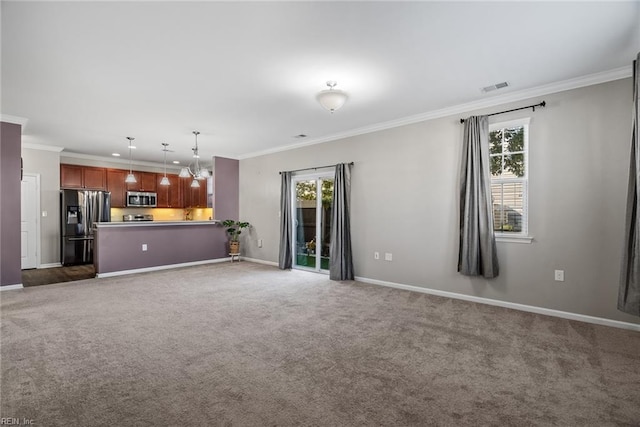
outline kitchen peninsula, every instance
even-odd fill
[[[94,250],[94,263],[97,277],[105,277],[131,273],[223,261],[228,257],[226,230],[217,224],[221,221],[209,220],[120,222],[96,223]],[[218,219],[238,218],[239,210],[239,165],[237,160],[218,157],[213,157],[213,180],[214,184],[212,200],[213,212]],[[152,213],[140,210],[139,214]]]
[[[224,230],[216,219],[206,221],[160,221],[138,222],[104,222],[96,224],[94,247],[94,263],[97,277],[105,277],[123,274],[215,262],[226,258],[228,254],[226,247],[227,238]]]

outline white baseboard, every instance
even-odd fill
[[[13,284],[15,285],[10,285],[0,286],[0,291],[7,291],[11,290],[24,289],[23,284]]]
[[[56,263],[51,263],[41,264],[36,268],[41,269],[53,268],[62,267],[62,264],[58,262]]]
[[[265,265],[278,267],[278,263],[277,262],[267,261],[259,259],[250,258],[246,257],[240,257],[245,261],[252,262]]]
[[[184,263],[165,265],[150,267],[136,269],[116,271],[114,272],[100,273],[96,274],[96,278],[104,278],[132,274],[156,271],[199,265],[208,264],[220,263],[224,262],[228,262],[232,259],[229,257],[225,258],[222,258],[210,260],[197,261]]]
[[[356,276],[355,280],[366,283],[418,292],[455,299],[496,306],[528,312],[579,321],[606,326],[637,331],[640,331],[640,324],[636,324],[591,316],[540,307],[521,304],[462,294],[410,285],[408,285]]]

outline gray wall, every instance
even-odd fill
[[[39,213],[41,236],[41,252],[40,263],[43,265],[60,264],[60,198],[59,192],[60,186],[60,169],[59,152],[34,149],[22,147],[22,154],[25,173],[34,173],[40,175],[40,209],[47,212],[46,218]]]
[[[1,122],[0,127],[0,250],[0,286],[21,284],[21,251],[16,249],[16,245],[20,246],[21,236],[21,191],[20,174],[21,164],[20,159],[21,137],[21,125]]]
[[[495,112],[547,100],[547,107],[533,113],[529,110],[492,117],[491,123],[531,116],[530,137],[529,230],[534,239],[532,244],[497,243],[502,274],[495,280],[473,279],[457,274],[458,174],[462,128],[458,115],[240,161],[240,218],[254,224],[250,240],[244,243],[245,256],[275,262],[278,258],[279,210],[279,171],[354,161],[352,181],[352,234],[356,276],[636,323],[640,320],[616,310],[618,281],[622,246],[631,126],[632,79],[625,79],[473,112],[464,115]],[[374,260],[373,251],[393,253],[393,261]],[[554,269],[565,269],[565,282],[554,282]],[[257,248],[257,239],[263,239],[263,248]]]

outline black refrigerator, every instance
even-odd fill
[[[61,189],[61,265],[87,264],[93,262],[93,254],[94,226],[95,222],[110,222],[111,218],[110,211],[110,192],[102,191],[77,190]]]

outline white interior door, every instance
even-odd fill
[[[24,174],[21,184],[21,269],[37,268],[38,241],[37,234],[37,224],[39,212],[39,192],[37,176]]]

